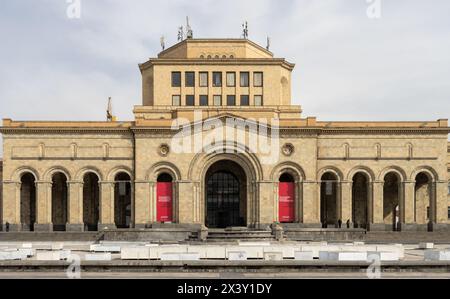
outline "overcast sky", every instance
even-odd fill
[[[176,43],[177,27],[185,23],[186,14],[190,16],[195,37],[240,37],[244,20],[249,21],[249,38],[265,47],[267,35],[271,37],[271,49],[277,57],[283,57],[297,65],[293,75],[293,103],[303,105],[303,116],[317,116],[319,120],[432,120],[450,117],[450,1],[446,0],[185,0],[129,0],[81,0],[81,15],[79,19],[67,16],[68,0],[2,0],[0,4],[0,118],[11,118],[17,120],[104,120],[107,97],[113,96],[114,113],[122,120],[133,120],[132,107],[141,103],[140,76],[138,64],[156,56],[160,49],[160,36],[165,35],[167,47]],[[381,1],[381,17],[376,19],[376,9],[367,17],[368,1]]]

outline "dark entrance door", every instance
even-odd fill
[[[245,220],[240,215],[240,204],[241,200],[240,196],[241,192],[240,187],[240,182],[232,172],[220,171],[210,175],[207,181],[207,212],[206,225],[210,228],[223,228],[235,226],[245,226]]]

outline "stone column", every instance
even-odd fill
[[[100,186],[100,209],[99,230],[115,229],[116,227],[114,221],[114,182],[104,181],[99,182]]]
[[[450,225],[448,223],[448,196],[447,198],[448,192],[448,182],[444,180],[440,180],[435,182],[435,188],[432,188],[434,191],[431,198],[432,198],[431,203],[436,202],[434,212],[435,210],[435,222],[433,225],[433,230],[436,231],[449,229]],[[430,207],[430,211],[432,210]]]
[[[21,227],[20,210],[20,193],[21,183],[12,181],[3,181],[3,220],[4,224],[3,227],[4,231],[6,228],[5,224],[8,223],[10,231],[20,231]]]
[[[83,214],[83,181],[72,181],[68,183],[68,192],[69,198],[68,207],[69,209],[68,214],[68,223],[66,227],[66,231],[72,231],[76,232],[80,231],[84,231]]]
[[[417,225],[415,217],[415,181],[403,181],[404,201],[404,205],[403,212],[404,210],[403,219],[404,219],[401,227],[403,231],[413,230],[417,230]]]
[[[275,192],[274,183],[270,181],[260,181],[256,186],[256,194],[252,197],[255,199],[255,203],[254,208],[257,213],[255,221],[255,227],[263,229],[269,227],[277,220],[274,216],[276,209],[274,202]]]
[[[369,230],[374,231],[385,231],[386,227],[384,223],[383,212],[383,200],[384,196],[383,192],[384,186],[384,181],[372,181],[372,204],[371,202],[372,209],[372,216],[369,220]]]
[[[341,212],[337,220],[341,219],[342,223],[342,228],[346,228],[347,226],[347,221],[349,221],[349,227],[353,229],[352,200],[352,191],[353,181],[342,181],[341,184],[341,191],[342,196],[341,203]]]
[[[155,206],[156,202],[156,198],[155,194],[156,184],[155,182],[141,181],[134,181],[135,189],[134,187],[135,197],[135,212],[134,216],[135,228],[145,228],[151,224],[151,223],[156,222],[156,210]]]
[[[320,217],[320,182],[304,180],[303,185],[303,208],[302,212],[303,216],[303,222],[302,226],[309,228],[322,228]]]
[[[187,181],[180,181],[176,184],[178,184],[178,190],[180,195],[181,195],[178,199],[179,203],[178,218],[180,224],[195,224],[194,217],[194,183]],[[172,211],[175,212],[177,211]]]
[[[40,231],[46,232],[47,231],[53,231],[52,216],[52,182],[42,181],[37,181],[36,184],[36,202],[37,222],[34,226],[34,230],[39,232]]]

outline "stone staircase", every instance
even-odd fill
[[[246,228],[240,229],[209,229],[207,237],[206,242],[222,242],[245,241],[274,241],[275,239],[271,231],[267,230],[254,230]],[[189,239],[190,241],[194,241],[198,240],[198,233],[192,233]]]

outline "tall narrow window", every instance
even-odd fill
[[[208,103],[208,95],[200,95],[200,106],[206,106],[210,105]]]
[[[173,95],[172,98],[172,105],[175,106],[180,106],[181,104],[181,96],[179,95]]]
[[[227,87],[235,87],[236,85],[236,73],[232,72],[228,72],[227,75]]]
[[[235,106],[236,104],[236,97],[233,95],[228,95],[227,98],[227,106]]]
[[[195,99],[194,95],[186,95],[186,106],[195,106]]]
[[[195,87],[195,72],[186,72],[185,75],[185,86],[188,87]]]
[[[243,87],[249,87],[249,73],[247,72],[241,72],[240,75],[240,86]]]
[[[221,87],[222,85],[222,73],[220,72],[213,72],[213,87]]]
[[[172,72],[172,87],[181,87],[181,72]]]
[[[214,105],[215,106],[222,106],[222,97],[220,95],[216,95],[213,97]]]
[[[254,98],[254,105],[257,106],[263,106],[263,96],[261,95],[255,95]]]
[[[255,72],[254,75],[254,87],[263,87],[263,73],[261,72]]]
[[[199,86],[202,87],[208,87],[208,73],[206,72],[200,72],[199,75]]]
[[[243,106],[249,106],[249,96],[247,95],[241,95],[240,105]]]

